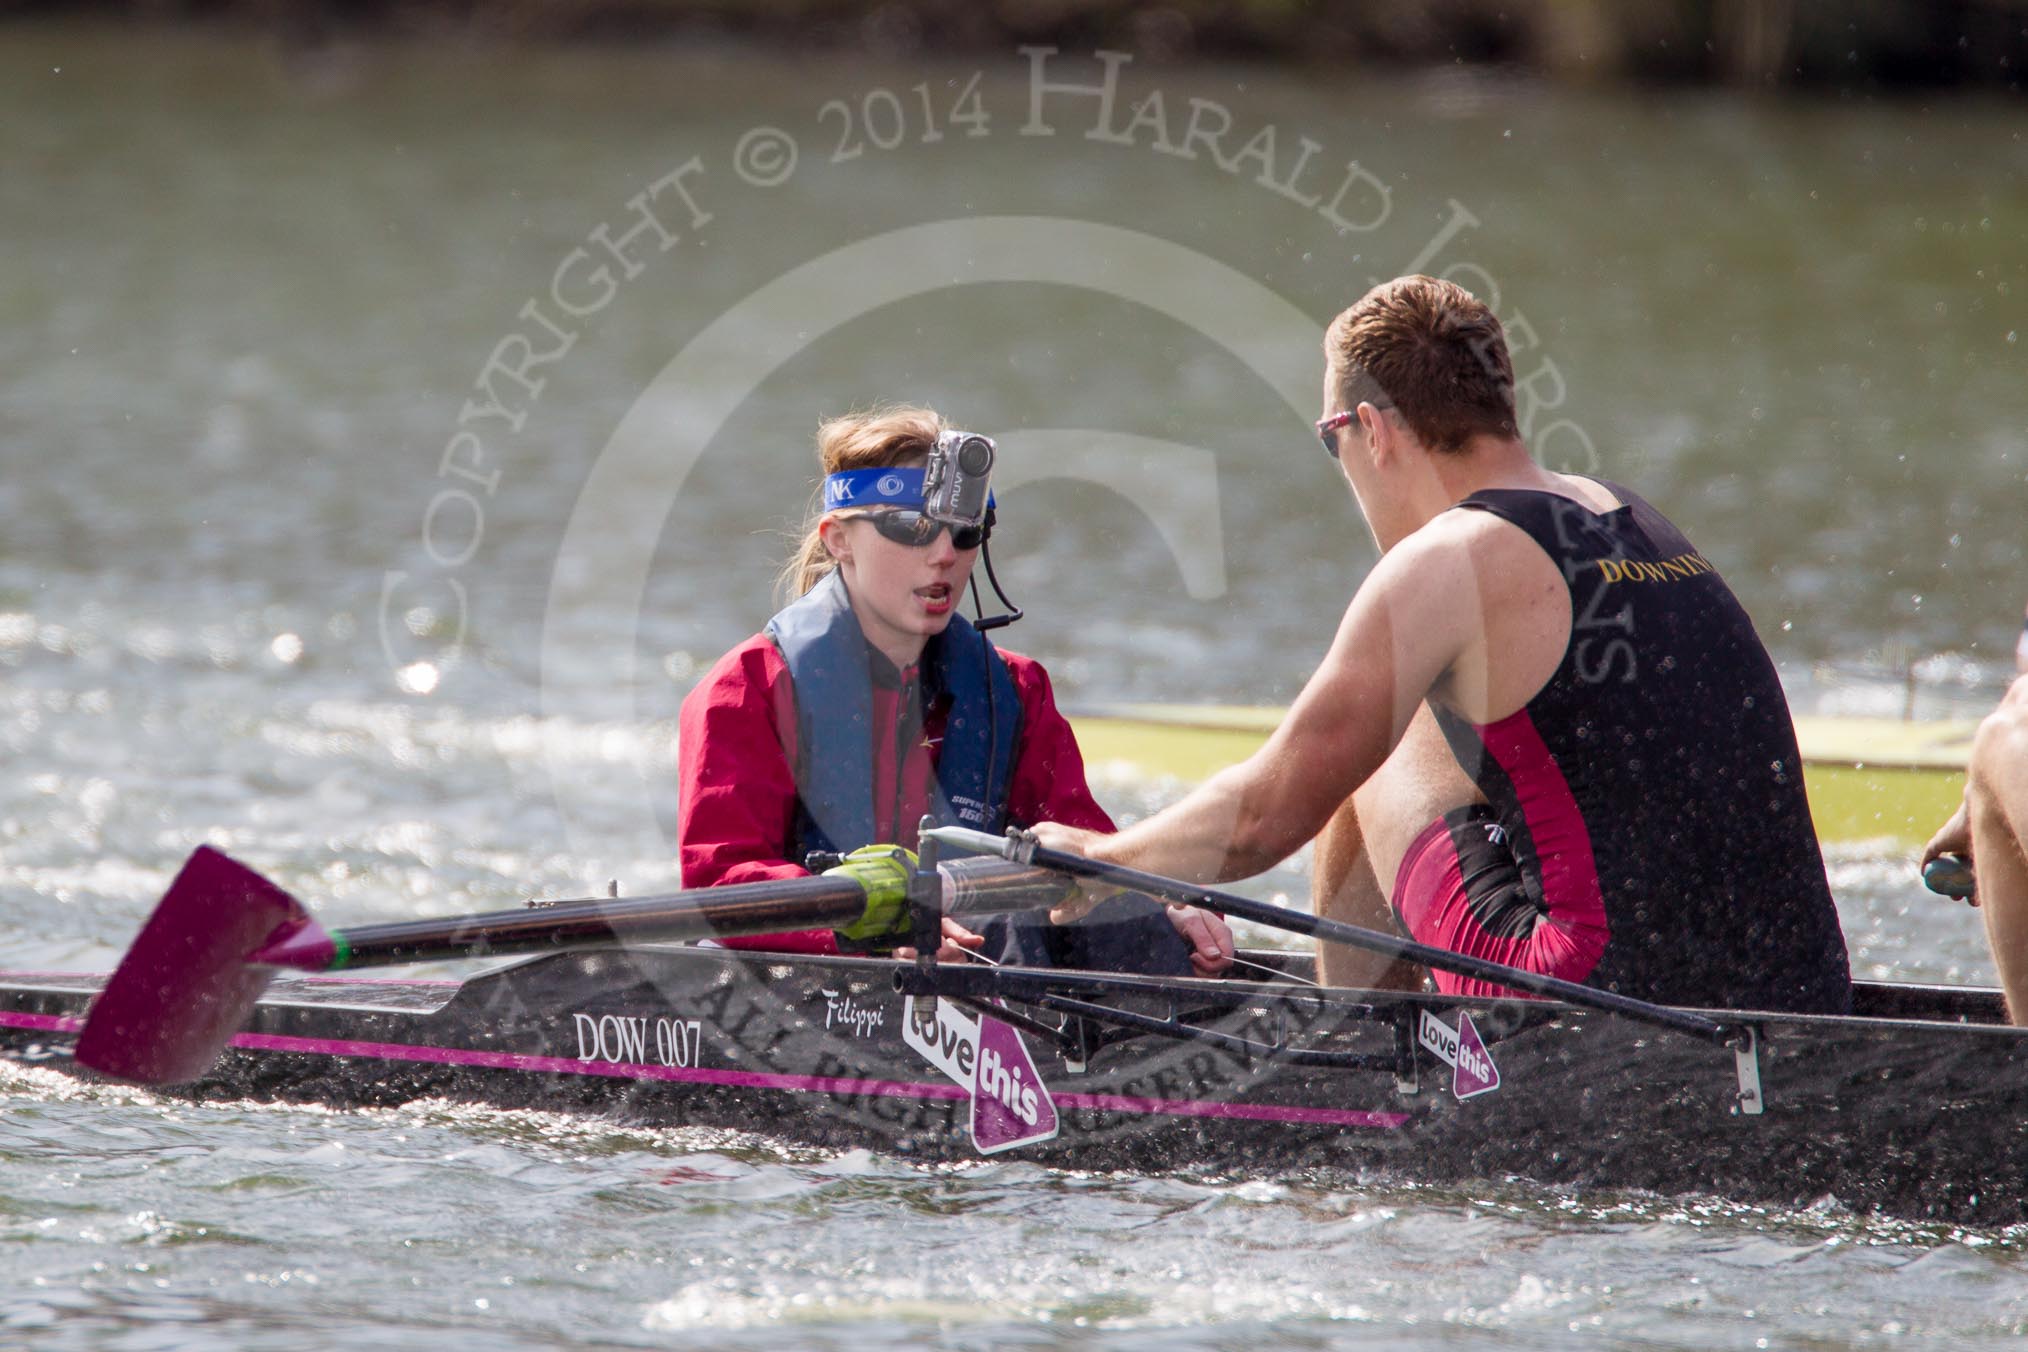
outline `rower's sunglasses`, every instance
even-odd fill
[[[949,530],[954,548],[961,551],[978,547],[987,539],[990,532],[990,522],[971,526],[951,526],[920,511],[902,510],[868,512],[864,514],[882,537],[899,544],[914,547],[925,547],[934,542],[943,531]]]
[[[1324,451],[1334,460],[1339,459],[1340,454],[1335,433],[1337,429],[1351,425],[1357,421],[1357,413],[1355,409],[1337,413],[1316,422],[1315,427]],[[1368,400],[1378,410],[1392,407],[1391,403],[1384,403]]]

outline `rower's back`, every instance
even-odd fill
[[[1482,918],[1513,932],[1574,914],[1606,928],[1604,948],[1585,983],[1665,1003],[1712,1007],[1834,1013],[1850,1008],[1850,979],[1846,950],[1811,819],[1793,727],[1774,667],[1745,612],[1715,569],[1666,518],[1627,489],[1603,484],[1624,505],[1602,514],[1571,498],[1534,490],[1488,489],[1469,495],[1457,507],[1491,514],[1521,529],[1556,563],[1570,591],[1571,636],[1553,676],[1519,712],[1482,726],[1437,706],[1437,718],[1462,767],[1486,795],[1522,874],[1529,913]]]

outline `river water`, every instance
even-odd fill
[[[810,432],[822,415],[883,399],[922,399],[1003,440],[1001,575],[1030,615],[1008,640],[1048,661],[1064,700],[1286,700],[1315,661],[1372,547],[1312,435],[1321,322],[1379,275],[1442,269],[1496,301],[1515,338],[1535,445],[1547,461],[1631,482],[1675,515],[1745,598],[1802,703],[1897,708],[1900,685],[1852,675],[1921,661],[1931,708],[1976,706],[2010,654],[2023,598],[2028,149],[2011,105],[1569,91],[1496,75],[1121,65],[1109,116],[1099,98],[1106,68],[1091,52],[898,66],[725,51],[294,49],[214,34],[9,25],[0,38],[0,658],[0,954],[15,968],[107,964],[194,843],[222,844],[343,923],[509,905],[518,897],[671,886],[673,710],[704,667],[769,613],[770,575],[809,495]],[[1222,1347],[1997,1345],[2028,1328],[2024,1238],[1863,1222],[1837,1205],[1774,1215],[1704,1199],[1563,1193],[1513,1183],[1435,1192],[1392,1178],[1255,1181],[1074,1175],[1007,1163],[949,1169],[432,1103],[376,1113],[183,1104],[0,1064],[0,1346]],[[1862,975],[1990,981],[1975,920],[1924,895],[1890,846],[1838,851],[1832,877]],[[1100,796],[1125,817],[1159,807],[1177,785],[1106,779]],[[1300,898],[1302,860],[1252,886]]]

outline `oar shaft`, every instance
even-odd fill
[[[1316,938],[1415,962],[1438,970],[1649,1022],[1725,1044],[1734,1036],[1723,1025],[1702,1016],[1409,940],[1229,893],[1045,847],[1029,841],[994,836],[964,828],[945,827],[926,833],[944,844],[1039,865],[1076,877],[1087,878]]]
[[[334,955],[323,971],[479,956],[581,950],[629,942],[677,942],[839,926],[858,920],[867,910],[868,896],[861,883],[844,874],[824,874],[621,899],[572,900],[508,911],[365,926],[331,932]],[[959,859],[943,864],[949,898],[945,912],[955,918],[1060,905],[1070,888],[1061,875],[1048,869],[991,859]]]
[[[1052,908],[1062,904],[1077,892],[1076,885],[1060,872],[1035,865],[987,857],[945,858],[937,865],[945,880],[944,914],[959,919],[1010,912]]]
[[[865,910],[867,894],[853,878],[820,875],[622,899],[589,899],[440,920],[419,920],[357,927],[332,932],[337,957],[327,970],[493,955],[566,951],[609,946],[628,941],[678,942],[700,938],[731,937],[833,925],[857,919]]]

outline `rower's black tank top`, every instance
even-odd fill
[[[1625,505],[1600,515],[1572,499],[1532,490],[1486,490],[1465,499],[1458,507],[1491,513],[1525,531],[1558,565],[1571,592],[1570,642],[1554,675],[1520,712],[1482,727],[1438,707],[1437,718],[1460,763],[1499,814],[1540,914],[1607,926],[1604,948],[1585,982],[1660,1002],[1729,1008],[1843,1013],[1850,1000],[1849,963],[1806,799],[1795,734],[1776,672],[1748,617],[1721,577],[1672,523],[1624,487],[1603,485]]]

